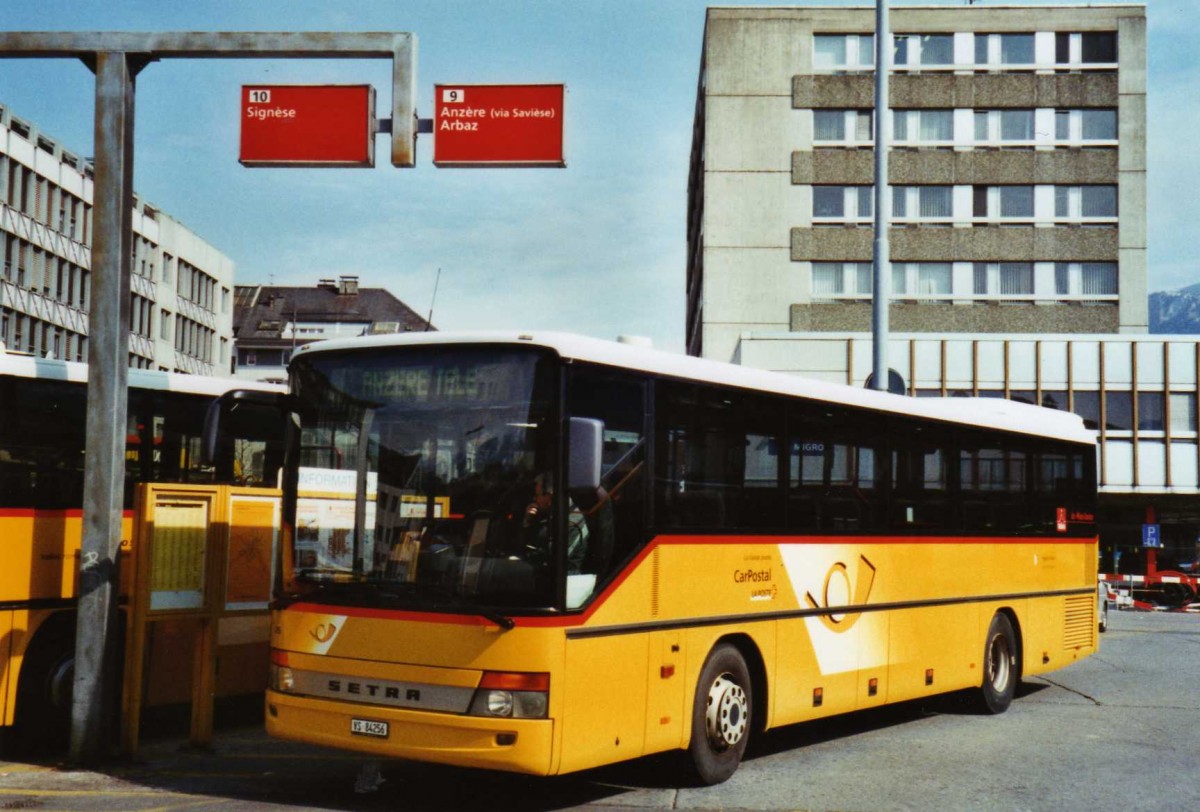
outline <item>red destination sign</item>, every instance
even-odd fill
[[[560,84],[548,85],[483,85],[435,84],[434,164],[440,166],[565,166],[564,130],[565,86]]]
[[[370,85],[276,85],[272,86],[242,86],[240,115],[241,129],[240,161],[244,166],[339,167],[370,167],[374,166],[375,92]]]

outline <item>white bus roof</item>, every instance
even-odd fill
[[[554,332],[443,332],[438,331],[325,340],[297,348],[294,358],[330,351],[374,348],[488,343],[552,348],[561,358],[593,362],[611,366],[703,382],[707,382],[923,418],[1003,430],[1094,445],[1096,437],[1075,414],[1003,399],[987,398],[914,398],[666,352],[641,346]]]
[[[185,393],[216,397],[234,389],[250,389],[283,392],[286,387],[237,378],[209,376],[130,368],[128,372],[128,387]],[[7,352],[0,348],[0,377],[9,376],[81,383],[86,383],[88,376],[88,364],[41,358],[22,353]]]

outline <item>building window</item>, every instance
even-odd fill
[[[862,298],[870,295],[873,287],[872,267],[871,263],[852,262],[813,262],[812,267],[812,293],[814,301],[829,301],[839,298]]]
[[[1082,391],[1076,390],[1073,394],[1073,412],[1082,418],[1085,428],[1092,430],[1100,430],[1100,393],[1096,391]]]
[[[1138,408],[1138,419],[1137,423],[1139,431],[1164,431],[1164,397],[1162,392],[1139,392],[1137,396]]]
[[[892,211],[895,218],[911,222],[926,222],[944,220],[948,222],[953,219],[953,186],[904,186],[892,188]]]
[[[851,70],[872,69],[874,65],[874,35],[816,34],[814,38],[813,63],[815,70]]]
[[[931,34],[927,35],[905,34],[896,34],[893,40],[893,63],[896,67],[917,66],[945,66],[954,64],[954,34]]]
[[[255,350],[244,350],[243,363],[248,366],[255,366],[257,363],[257,355]]]
[[[1034,294],[1034,269],[1032,263],[1010,262],[998,263],[974,263],[973,270],[974,283],[973,288],[975,295],[981,297],[997,297],[1001,299],[1016,298],[1024,301]]]
[[[919,144],[924,145],[944,143],[952,144],[954,139],[953,110],[894,110],[893,115],[893,142],[899,144]]]
[[[868,110],[814,110],[814,142],[827,142],[867,144],[873,140],[872,113]]]
[[[1055,263],[1055,280],[1056,294],[1060,296],[1095,298],[1112,298],[1118,296],[1118,281],[1117,264],[1112,262],[1076,262],[1074,263]]]
[[[1105,396],[1105,428],[1110,431],[1131,431],[1133,427],[1132,392],[1126,391],[1106,391]]]
[[[1055,139],[1060,142],[1074,143],[1097,142],[1115,142],[1118,137],[1117,111],[1113,109],[1087,109],[1083,110],[1055,110]]]
[[[1090,218],[1114,218],[1118,216],[1117,187],[1112,185],[1060,186],[1055,186],[1055,217],[1061,219],[1080,220]]]
[[[845,289],[843,263],[822,263],[813,263],[812,278],[812,292],[814,300],[821,298],[829,298],[842,295]]]
[[[1174,393],[1169,394],[1170,420],[1170,431],[1174,434],[1196,433],[1197,403],[1195,393]]]
[[[1118,61],[1117,32],[1057,32],[1055,36],[1056,65],[1115,65]]]
[[[1005,109],[1005,110],[974,111],[974,137],[976,143],[1031,143],[1035,140],[1034,109]]]
[[[949,296],[952,292],[952,276],[950,263],[917,263],[917,298]]]
[[[1034,218],[1034,187],[1023,185],[1007,185],[1003,186],[973,186],[973,214],[974,218],[1001,219],[1017,219],[1028,220]]]
[[[869,219],[873,216],[872,208],[873,188],[869,186],[813,186],[813,220],[826,219],[834,219],[842,222]]]
[[[953,292],[951,263],[927,262],[929,263],[892,263],[892,294],[898,298],[903,297],[921,300],[938,300],[948,298]]]
[[[1087,296],[1116,296],[1118,292],[1118,285],[1117,264],[1110,262],[1085,262],[1079,263],[1080,273],[1080,293]]]
[[[975,61],[978,66],[1033,66],[1035,62],[1035,38],[1033,33],[1014,33],[1010,34],[975,34]]]

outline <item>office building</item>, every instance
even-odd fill
[[[891,14],[895,68],[889,83],[893,148],[890,153],[892,328],[904,332],[1007,333],[1134,333],[1146,331],[1145,8],[1141,5],[1038,6],[895,7]],[[872,7],[714,8],[708,11],[697,100],[689,188],[686,343],[690,354],[737,361],[741,334],[747,331],[857,331],[870,329],[874,156],[874,12]]]
[[[0,285],[0,341],[7,350],[73,361],[86,361],[91,280],[93,165],[26,121],[0,106],[0,246],[5,260]],[[230,367],[234,262],[179,222],[144,201],[134,199],[129,359],[131,367],[213,375]]]

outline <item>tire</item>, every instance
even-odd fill
[[[983,661],[983,677],[980,689],[980,705],[982,710],[990,714],[1000,714],[1007,710],[1013,699],[1020,677],[1016,638],[1011,622],[1005,614],[997,612],[992,618],[985,641]]]
[[[1100,601],[1098,616],[1098,629],[1100,633],[1105,633],[1108,629],[1108,613],[1109,611],[1107,598]]]
[[[64,626],[52,631],[48,636],[35,638],[34,647],[26,653],[20,674],[15,732],[22,746],[37,754],[65,750],[69,740],[71,721],[75,658],[74,628]]]
[[[724,782],[737,770],[747,746],[752,725],[753,688],[746,661],[736,647],[730,644],[720,644],[711,651],[697,682],[693,709],[691,738],[688,750],[694,776],[706,786]]]

